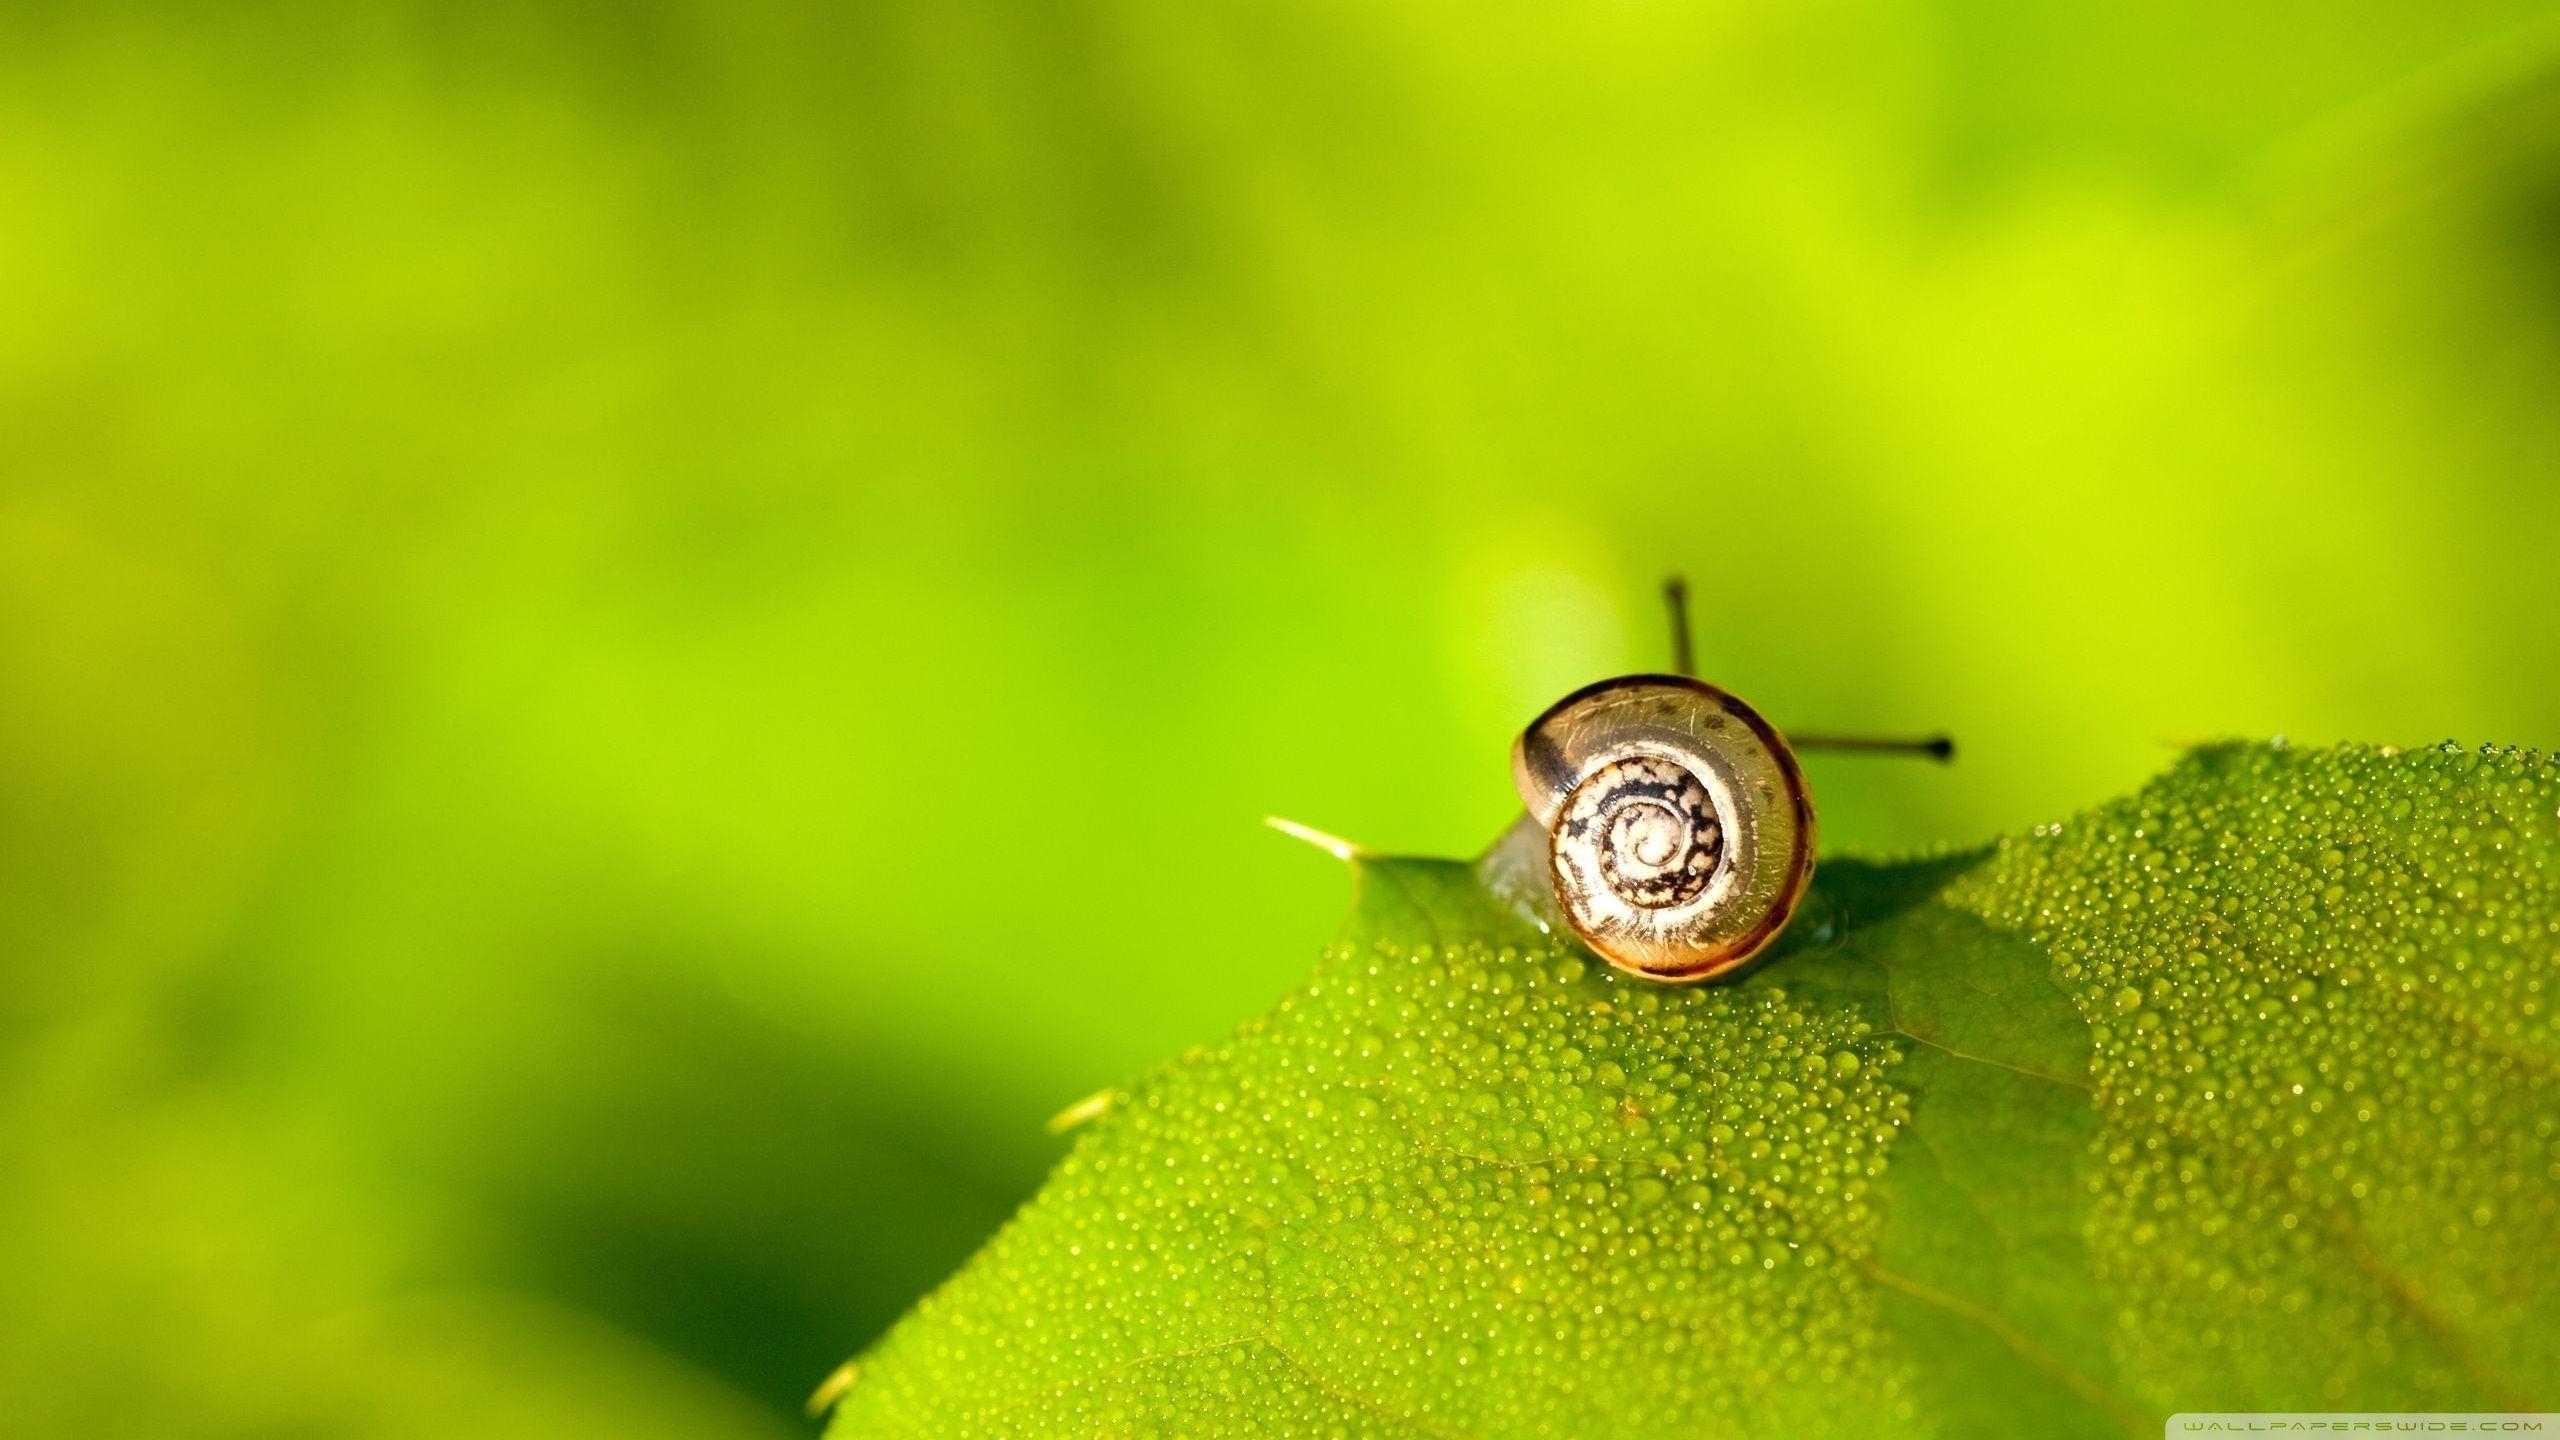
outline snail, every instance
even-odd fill
[[[1513,779],[1538,831],[1542,831],[1554,907],[1594,952],[1616,967],[1656,981],[1687,984],[1732,972],[1765,949],[1782,932],[1804,894],[1814,869],[1816,817],[1809,787],[1789,741],[1750,705],[1691,674],[1684,587],[1676,577],[1667,584],[1677,673],[1630,675],[1586,686],[1554,704],[1528,726],[1512,748]],[[1943,736],[1912,740],[1805,735],[1799,746],[1953,757],[1953,743]]]

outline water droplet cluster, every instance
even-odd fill
[[[2224,747],[2202,751],[2130,799],[2006,843],[1911,909],[1861,912],[1854,885],[1798,921],[1799,948],[1740,984],[1661,990],[1512,918],[1464,866],[1369,861],[1359,922],[1306,988],[1222,1047],[1186,1057],[1119,1098],[1015,1223],[878,1347],[837,1419],[843,1437],[1918,1434],[1975,1380],[1913,1364],[1988,1344],[2032,1384],[2069,1384],[2119,1418],[2183,1408],[2540,1409],[2560,1371],[2560,1044],[2549,994],[2560,949],[2560,768],[2533,753]],[[2068,1097],[2037,1120],[2013,1111],[2021,1075]],[[1944,1294],[1895,1270],[1894,1256],[1934,1269]],[[2007,1228],[1999,1206],[2024,1202],[2041,1223]],[[2001,1235],[2041,1247],[2010,1272]],[[2011,1302],[2056,1324],[2005,1323]]]
[[[1220,1049],[1191,1055],[1135,1089],[1079,1146],[1042,1194],[975,1262],[886,1341],[841,1412],[841,1435],[1572,1435],[1688,1433],[1732,1424],[1757,1432],[1832,1433],[1908,1420],[1909,1406],[1860,1265],[1877,1226],[1871,1193],[1907,1109],[1888,1077],[1900,1055],[1846,1007],[1799,1004],[1780,986],[1665,989],[1634,980],[1494,912],[1463,867],[1429,867],[1458,877],[1504,943],[1433,943],[1419,916],[1372,892],[1365,906],[1378,939],[1337,947],[1309,986]]]
[[[2204,751],[2127,801],[2005,845],[1946,897],[2042,944],[2090,1027],[2102,1135],[2088,1172],[2087,1256],[2116,1308],[2112,1333],[2121,1369],[2169,1408],[2536,1408],[2560,1373],[2560,1329],[2548,1298],[2560,1264],[2560,1054],[2551,993],[2559,949],[2560,768],[2532,752],[2231,747]],[[2251,1376],[2218,1394],[2160,1377]]]

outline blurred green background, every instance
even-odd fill
[[[1888,853],[2030,826],[2137,784],[2184,742],[2227,733],[2560,745],[2560,11],[2529,3],[2057,6],[2020,0],[1190,3],[37,4],[0,11],[0,1343],[0,1431],[41,1436],[792,1436],[808,1388],[974,1248],[1059,1153],[1044,1117],[1266,1007],[1333,931],[1346,894],[1339,867],[1259,826],[1271,811],[1390,849],[1469,854],[1508,820],[1507,737],[1570,685],[1665,659],[1652,584],[1675,567],[1696,582],[1705,670],[1791,726],[1955,730],[1958,768],[1815,761],[1830,845]]]

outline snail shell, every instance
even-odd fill
[[[1549,870],[1557,901],[1573,929],[1603,958],[1624,970],[1665,982],[1701,981],[1744,964],[1781,933],[1812,874],[1815,824],[1810,795],[1793,753],[1773,725],[1723,690],[1683,676],[1641,675],[1602,682],[1565,697],[1530,725],[1513,748],[1514,783],[1548,838]]]

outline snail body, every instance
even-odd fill
[[[1738,698],[1692,677],[1654,674],[1609,680],[1575,691],[1532,722],[1512,749],[1515,785],[1548,840],[1548,870],[1558,906],[1575,931],[1608,963],[1657,981],[1684,983],[1708,979],[1743,965],[1781,933],[1812,877],[1816,823],[1810,793],[1792,750],[1774,726]]]

